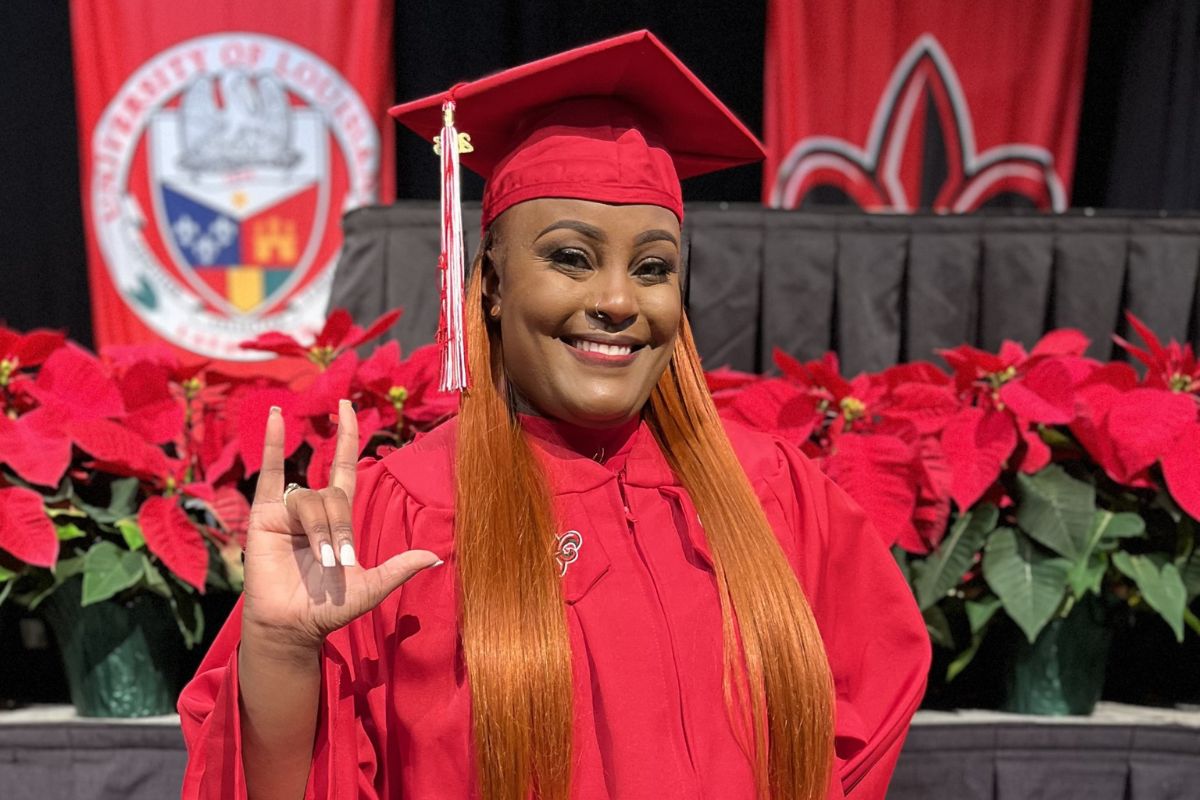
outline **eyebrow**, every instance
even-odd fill
[[[642,245],[650,242],[659,241],[666,241],[671,243],[678,247],[678,242],[675,236],[669,231],[662,229],[652,229],[639,234],[634,241],[635,245]]]
[[[560,229],[573,230],[596,241],[606,241],[606,236],[601,229],[578,220],[562,219],[551,224],[538,233],[535,241],[552,231]],[[678,239],[670,232],[663,229],[652,229],[644,232],[635,237],[634,244],[639,246],[653,241],[667,241],[678,247]]]
[[[604,241],[606,237],[600,229],[581,221],[569,219],[562,219],[553,223],[541,231],[535,239],[535,241],[553,230],[562,229],[567,229],[576,231],[592,239],[599,241]]]

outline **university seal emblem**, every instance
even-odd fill
[[[321,328],[340,239],[338,220],[345,210],[376,201],[380,142],[375,124],[356,90],[334,69],[311,52],[276,37],[227,32],[186,41],[158,54],[135,72],[108,105],[93,134],[92,217],[104,260],[117,290],[142,321],[168,341],[193,352],[222,359],[253,360],[265,355],[238,349],[239,342],[273,328],[300,334]]]

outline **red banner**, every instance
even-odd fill
[[[825,204],[851,204],[871,211],[971,211],[990,206],[1025,207],[1059,211],[1068,207],[1086,57],[1089,0],[921,0],[771,0],[768,13],[765,92],[765,135],[768,152],[763,200],[771,206],[793,208]]]
[[[238,349],[238,343],[270,329],[302,334],[321,329],[341,239],[340,216],[350,208],[394,199],[393,128],[385,112],[392,98],[392,0],[357,0],[351,4],[316,0],[213,2],[209,0],[71,0],[71,17],[92,309],[97,346],[164,341],[188,359],[257,360],[268,356]]]

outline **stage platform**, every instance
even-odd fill
[[[981,711],[919,712],[900,760],[889,797],[901,800],[1177,800],[1200,798],[1200,710],[1168,710],[1102,703],[1092,717],[1040,718]],[[186,756],[176,716],[123,721],[80,719],[68,706],[38,706],[0,713],[0,792],[6,800],[159,800],[178,796]]]

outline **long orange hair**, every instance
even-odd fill
[[[570,788],[572,700],[571,652],[554,544],[557,531],[548,481],[524,437],[504,392],[504,370],[498,330],[488,324],[484,309],[483,278],[486,242],[474,261],[465,304],[469,366],[474,386],[461,400],[456,461],[456,540],[463,649],[471,688],[475,764],[483,800],[527,800],[532,791],[540,800],[567,800]],[[823,645],[813,615],[716,414],[685,316],[668,367],[654,389],[643,416],[702,519],[714,562],[715,581],[723,616],[725,702],[736,731],[748,729],[753,739],[745,744],[754,767],[759,798],[814,800],[825,797],[831,773],[833,746],[833,688]]]

